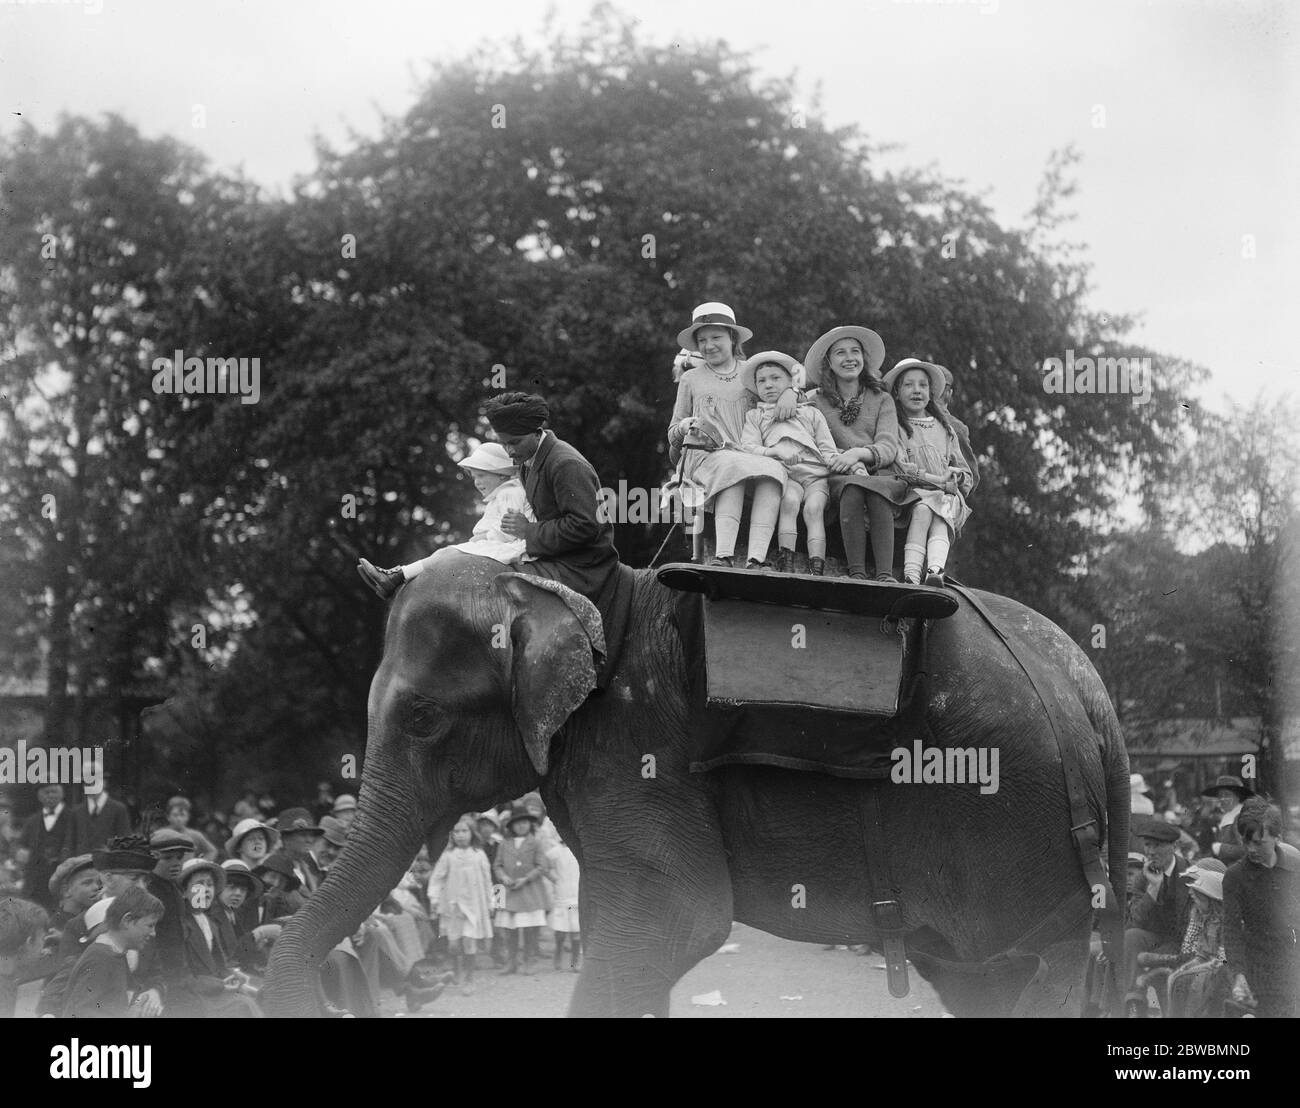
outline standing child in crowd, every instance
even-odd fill
[[[67,985],[63,1015],[70,1018],[121,1018],[160,1015],[159,1006],[147,1004],[144,994],[137,995],[129,959],[130,951],[140,952],[154,936],[157,923],[164,911],[163,903],[140,886],[130,886],[114,898],[100,901],[88,912],[87,924],[93,937],[73,970]],[[103,912],[102,929],[98,915]]]
[[[532,974],[532,959],[539,954],[538,931],[546,923],[548,906],[544,884],[545,862],[541,845],[535,833],[537,818],[525,808],[516,806],[511,812],[507,826],[508,834],[499,848],[494,873],[497,879],[506,889],[504,908],[497,913],[497,926],[505,930],[508,962],[501,975],[520,973],[520,932],[523,934],[523,974]]]
[[[788,473],[780,505],[776,570],[785,574],[793,571],[798,518],[801,506],[807,533],[809,566],[813,575],[824,576],[826,547],[825,511],[829,493],[830,464],[839,454],[825,417],[814,405],[800,405],[788,419],[780,419],[775,404],[786,390],[793,387],[797,364],[792,356],[776,351],[765,351],[747,360],[742,367],[742,382],[760,398],[757,406],[746,413],[741,440],[742,449],[779,460]],[[848,472],[865,476],[866,467],[858,462]]]
[[[474,844],[474,824],[464,816],[452,829],[448,846],[440,856],[429,879],[428,894],[431,907],[438,915],[441,936],[448,940],[454,967],[454,984],[462,987],[466,996],[473,992],[473,978],[479,941],[491,940],[493,933],[491,921],[491,875],[486,853]]]
[[[510,565],[517,564],[526,552],[526,539],[513,537],[502,530],[500,525],[507,512],[516,511],[522,513],[530,523],[537,520],[528,502],[514,462],[501,444],[489,441],[478,447],[458,465],[467,472],[484,501],[483,514],[475,525],[470,540],[441,549],[419,561],[390,569],[379,569],[365,559],[361,559],[357,568],[363,579],[381,599],[388,599],[407,581],[417,576],[447,549],[492,559]]]
[[[18,987],[26,978],[26,973],[42,956],[43,943],[49,923],[49,915],[41,905],[20,897],[6,896],[0,898],[0,1019],[13,1018]]]
[[[571,972],[578,972],[581,943],[579,904],[580,871],[577,858],[566,844],[559,840],[547,853],[547,860],[554,883],[554,903],[551,914],[551,925],[555,938],[554,969],[560,971],[566,935],[569,939]]]
[[[971,488],[972,477],[949,419],[934,399],[947,387],[940,367],[917,359],[903,359],[883,379],[897,402],[901,449],[896,469],[917,487],[919,500],[913,508],[904,548],[904,578],[907,583],[920,584],[923,564],[926,570],[925,585],[942,588],[944,571],[951,544],[971,513],[964,496]]]

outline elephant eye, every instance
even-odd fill
[[[408,699],[401,716],[403,730],[412,737],[428,738],[439,728],[445,717],[444,706],[436,699],[423,695],[415,694]]]

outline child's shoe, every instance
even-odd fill
[[[794,550],[786,548],[779,548],[776,558],[775,567],[775,571],[779,573],[789,573],[793,572],[793,567],[795,554]]]
[[[711,567],[734,568],[734,563],[733,556],[721,556],[713,555],[707,560],[706,565]]]
[[[878,582],[887,583],[898,583],[898,580],[891,572],[884,571],[877,573],[875,580]]]
[[[943,588],[945,586],[944,575],[942,569],[935,567],[931,567],[928,571],[924,582],[927,587]]]
[[[809,557],[809,568],[812,575],[820,577],[825,575],[825,559],[818,557]]]
[[[749,558],[746,563],[745,568],[748,571],[753,571],[760,572],[770,570],[772,567],[770,562],[766,561],[761,561],[755,558]]]
[[[376,567],[363,557],[357,565],[358,572],[364,580],[380,598],[386,600],[396,593],[405,580],[401,568],[383,569]]]

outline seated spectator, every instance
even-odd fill
[[[189,990],[189,973],[185,954],[184,923],[186,909],[179,885],[180,874],[185,863],[193,856],[194,846],[190,837],[168,826],[154,831],[148,844],[155,859],[155,869],[145,878],[145,887],[163,906],[163,913],[157,922],[152,947],[157,959],[157,970],[165,987],[168,1016],[196,1017],[202,1015],[202,1007],[197,996]]]
[[[164,910],[162,903],[143,889],[131,886],[118,896],[98,902],[87,919],[91,940],[71,972],[66,991],[63,1015],[70,1018],[158,1017],[164,1011],[155,991],[139,989],[129,958],[130,952],[140,952],[152,937]]]
[[[26,980],[30,967],[42,957],[43,946],[49,923],[49,915],[43,907],[29,900],[11,896],[0,897],[0,1019],[12,1018],[15,1010],[18,986]]]
[[[264,922],[282,921],[293,914],[306,902],[301,892],[301,882],[288,858],[280,852],[269,856],[253,873],[265,886],[262,917]]]
[[[358,810],[358,804],[355,796],[347,793],[341,793],[335,801],[330,814],[343,825],[345,830],[350,831]]]
[[[221,863],[227,879],[219,896],[220,910],[214,912],[212,917],[218,925],[224,948],[235,966],[249,974],[258,974],[264,971],[266,964],[266,949],[280,933],[281,926],[274,923],[261,923],[259,917],[259,906],[264,890],[262,882],[239,859],[231,859]]]
[[[50,879],[49,886],[52,897],[58,906],[51,918],[51,925],[62,930],[72,918],[82,913],[101,896],[103,885],[101,875],[95,867],[91,854],[83,854],[67,859],[59,865]]]
[[[1141,837],[1146,861],[1142,871],[1144,887],[1140,895],[1130,898],[1128,908],[1129,921],[1125,934],[1125,999],[1129,1015],[1143,1017],[1147,1014],[1145,990],[1138,989],[1139,955],[1146,953],[1174,954],[1180,951],[1192,906],[1192,901],[1181,878],[1188,865],[1175,855],[1174,845],[1178,840],[1178,832],[1166,822],[1152,817],[1141,824],[1137,832]]]
[[[281,839],[278,853],[288,861],[298,879],[304,897],[310,896],[319,887],[324,875],[312,851],[324,829],[315,822],[305,808],[290,808],[281,813],[275,825]]]
[[[1194,868],[1195,878],[1189,887],[1193,902],[1193,911],[1181,953],[1188,959],[1171,974],[1168,984],[1169,1003],[1165,1014],[1171,1018],[1221,1018],[1229,985],[1224,947],[1223,910],[1223,864],[1216,859],[1202,859]]]
[[[1243,785],[1241,779],[1233,776],[1220,776],[1214,783],[1202,792],[1201,796],[1213,798],[1217,803],[1219,817],[1213,829],[1213,836],[1209,852],[1228,866],[1245,857],[1245,850],[1239,833],[1236,828],[1236,820],[1241,811],[1243,802],[1252,796],[1251,791]]]
[[[324,816],[321,821],[323,832],[314,845],[313,852],[322,875],[327,874],[331,866],[340,853],[347,840],[347,830],[342,822],[331,816]]]
[[[173,830],[186,836],[191,842],[195,855],[205,860],[214,861],[218,858],[219,853],[215,845],[198,829],[189,826],[192,810],[190,801],[186,797],[176,796],[169,799],[166,812],[168,825]]]
[[[1246,856],[1229,867],[1224,878],[1225,951],[1234,1000],[1254,1006],[1256,1016],[1266,1018],[1293,1018],[1300,1014],[1300,862],[1294,851],[1281,848],[1282,819],[1280,809],[1255,796],[1244,802],[1236,823]]]
[[[271,825],[263,823],[253,818],[246,818],[238,821],[226,843],[226,850],[230,857],[242,861],[252,872],[279,846],[279,834]]]
[[[181,893],[187,907],[183,922],[186,964],[191,992],[199,997],[204,1016],[211,1018],[245,1018],[261,1016],[249,994],[251,990],[249,977],[228,963],[228,953],[221,943],[217,925],[210,915],[225,884],[225,871],[214,862],[196,858],[184,863],[180,877]]]

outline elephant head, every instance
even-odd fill
[[[351,934],[397,884],[422,843],[445,834],[457,817],[534,789],[549,769],[551,745],[560,728],[596,685],[591,643],[580,621],[559,597],[516,575],[501,577],[503,566],[490,560],[449,552],[399,592],[388,617],[385,653],[369,692],[367,741],[358,816],[348,841],[322,886],[285,929],[273,951],[266,1000],[272,1014],[308,1014],[316,1009],[313,975],[326,954],[342,938]]]

